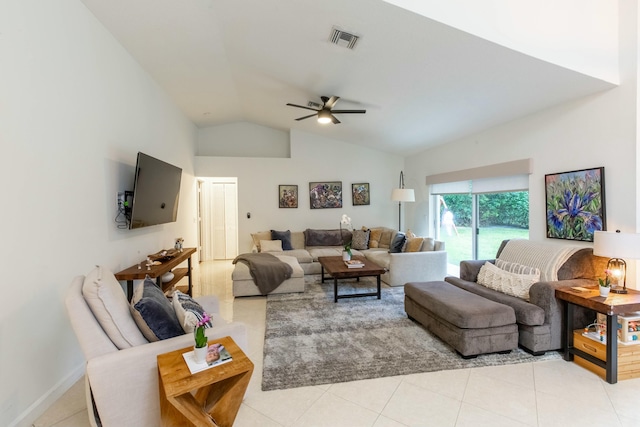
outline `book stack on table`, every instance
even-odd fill
[[[349,268],[360,268],[364,267],[364,263],[362,261],[358,260],[348,260],[350,261],[345,261],[346,266]]]

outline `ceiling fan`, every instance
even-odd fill
[[[309,106],[305,106],[289,103],[285,105],[315,111],[315,113],[295,119],[297,122],[314,116],[318,117],[318,122],[324,124],[332,122],[336,124],[342,123],[333,114],[362,114],[366,113],[366,110],[333,110],[333,108],[340,97],[336,96],[329,97],[323,96],[321,98],[323,104],[321,108],[313,108]]]

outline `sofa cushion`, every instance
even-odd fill
[[[342,251],[342,247],[309,247],[308,251],[312,258],[314,262],[318,262],[318,257],[327,256],[341,256]]]
[[[369,248],[369,240],[370,230],[354,230],[352,234],[352,242],[351,247],[352,249],[365,250]]]
[[[558,271],[558,280],[579,279],[594,279],[603,274],[609,258],[593,256],[593,248],[583,248],[572,255],[562,266]]]
[[[286,251],[293,249],[291,239],[291,234],[290,230],[285,231],[281,231],[271,230],[271,240],[282,240],[282,250]]]
[[[144,282],[137,286],[134,292],[131,304],[131,313],[139,329],[147,339],[152,342],[175,337],[185,333],[179,321],[171,303],[166,297],[160,288],[150,279],[145,279]]]
[[[376,264],[383,268],[389,269],[390,265],[391,257],[388,251],[380,250],[373,251],[367,251],[366,256],[367,259],[372,261]]]
[[[487,261],[480,270],[477,280],[479,284],[503,293],[509,295],[529,300],[529,289],[533,283],[538,282],[540,278],[540,271],[536,268],[534,273],[526,274],[520,274],[504,270]],[[523,270],[530,271],[529,267],[520,266],[513,268]]]
[[[422,246],[424,238],[420,237],[414,237],[412,238],[407,238],[406,241],[405,245],[403,249],[403,252],[419,252]]]
[[[201,305],[188,295],[177,290],[173,292],[172,301],[172,305],[176,314],[177,318],[185,333],[193,333],[196,326],[204,317],[205,311]],[[211,322],[210,321],[205,324],[205,327],[212,327]]]
[[[391,253],[399,253],[401,252],[406,240],[406,235],[402,232],[398,232],[394,238],[390,246],[389,251]]]
[[[261,251],[260,245],[260,241],[263,240],[271,240],[271,231],[264,231],[262,232],[252,233],[251,236],[254,244],[258,250],[259,251]]]
[[[351,240],[351,232],[347,230],[335,229],[320,230],[312,229],[305,229],[305,246],[342,246],[347,242]]]
[[[261,240],[260,243],[261,248],[261,252],[282,252],[283,250],[283,242],[280,240]]]
[[[85,278],[82,288],[82,294],[93,315],[109,338],[118,349],[124,349],[148,343],[131,316],[127,299],[121,285],[110,270],[97,265]]]
[[[380,248],[382,248],[389,249],[391,245],[393,232],[390,230],[383,230],[381,234],[380,240],[378,246]]]
[[[369,244],[369,248],[377,248],[379,247],[379,243],[382,236],[383,229],[381,228],[371,228],[370,231]]]

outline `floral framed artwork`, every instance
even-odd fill
[[[298,185],[279,185],[279,208],[298,208]]]
[[[336,208],[342,208],[342,181],[334,181],[332,182],[309,182],[310,209]]]
[[[369,183],[357,183],[352,185],[352,205],[357,206],[370,205],[370,194]]]
[[[606,230],[604,166],[599,168],[586,169],[545,175],[547,238],[553,238],[593,242],[594,231]]]

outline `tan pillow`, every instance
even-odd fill
[[[415,237],[413,238],[408,238],[404,249],[404,252],[419,252],[422,246],[424,238],[420,237]]]
[[[378,248],[379,246],[379,242],[381,238],[383,229],[379,228],[371,228],[370,231],[369,244],[369,248]]]
[[[384,248],[389,249],[391,244],[391,239],[392,233],[390,230],[386,230],[382,232],[379,242],[378,247],[380,248]]]
[[[102,328],[117,348],[124,349],[148,343],[136,324],[130,312],[129,305],[122,287],[111,271],[98,265],[94,270],[87,274],[83,283],[82,292],[84,299]]]
[[[283,252],[282,244],[282,240],[261,240],[260,243],[261,248],[261,252]]]
[[[406,233],[406,237],[409,238],[413,238],[417,237],[409,228]]]
[[[271,232],[270,230],[268,231],[259,232],[255,233],[252,233],[251,236],[255,245],[259,252],[261,251],[260,242],[262,240],[271,240]]]

